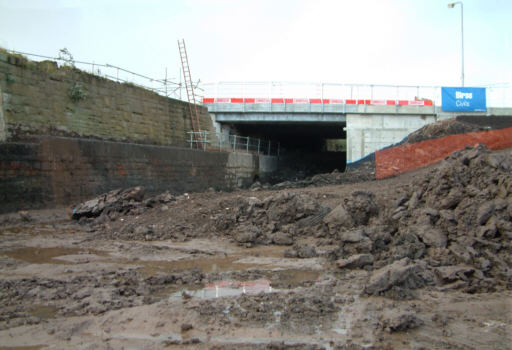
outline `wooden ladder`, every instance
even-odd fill
[[[194,88],[190,70],[186,48],[184,39],[182,39],[181,42],[178,39],[178,44],[182,66],[182,69],[188,102],[192,128],[194,133],[194,138],[196,142],[196,147],[201,148],[200,142],[201,138],[201,131],[197,106],[194,92]]]

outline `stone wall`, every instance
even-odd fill
[[[150,195],[168,190],[175,194],[212,189],[225,190],[248,185],[260,174],[258,156],[250,154],[200,151],[189,149],[189,138],[186,133],[192,130],[188,103],[164,97],[134,85],[119,83],[92,75],[70,67],[59,67],[52,61],[33,62],[19,55],[12,55],[0,49],[0,212],[69,205],[113,189],[142,185]],[[201,130],[214,131],[213,122],[206,108],[199,106]],[[273,163],[272,158],[263,163]],[[263,174],[270,168],[265,166]]]
[[[89,198],[97,194],[114,189],[142,185],[150,195],[168,190],[176,195],[185,192],[203,191],[212,188],[219,190],[229,190],[238,186],[251,184],[256,175],[260,175],[258,156],[253,154],[218,152],[210,152],[167,146],[135,144],[87,139],[47,136],[33,138],[32,142],[8,142],[0,143],[0,213],[26,209],[60,206],[66,206]],[[273,161],[266,156],[266,162]]]
[[[188,146],[186,133],[192,129],[190,120],[188,103],[165,97],[131,84],[114,82],[70,67],[59,67],[52,61],[32,62],[21,56],[9,54],[0,50],[0,140],[22,140],[33,135],[53,135],[79,137],[162,145]],[[199,106],[201,129],[213,131],[213,124],[206,108]]]

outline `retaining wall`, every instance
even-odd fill
[[[161,96],[132,84],[118,83],[69,67],[59,67],[52,61],[32,62],[21,56],[10,54],[0,49],[0,212],[68,205],[117,188],[142,185],[150,195],[167,190],[173,193],[202,191],[212,187],[221,191],[250,184],[256,175],[265,173],[265,169],[260,170],[258,156],[250,154],[207,152],[188,149],[190,139],[186,134],[191,128],[188,103]],[[213,122],[206,108],[198,106],[202,131],[214,131]]]
[[[30,142],[10,142],[0,143],[0,213],[26,209],[69,205],[113,189],[142,185],[150,195],[168,190],[176,195],[184,192],[203,191],[211,187],[218,190],[227,190],[252,183],[254,176],[265,174],[265,169],[259,170],[260,161],[258,155],[238,153],[210,152],[166,146],[149,145],[63,137],[44,136],[35,138]],[[263,162],[267,164],[273,159],[267,159]]]
[[[47,135],[81,137],[119,141],[178,146],[186,146],[188,139],[185,133],[192,130],[190,120],[188,103],[158,95],[153,92],[128,83],[119,83],[90,74],[70,67],[58,67],[53,61],[33,62],[21,56],[9,54],[0,50],[0,95],[0,141],[5,140],[9,141],[22,140],[32,135]],[[202,130],[214,131],[213,124],[206,108],[198,106]]]

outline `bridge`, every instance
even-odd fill
[[[444,112],[441,107],[441,86],[408,86],[314,83],[246,83],[228,82],[203,85],[205,94],[202,101],[214,118],[219,130],[224,133],[236,132],[245,136],[268,137],[279,140],[285,148],[317,153],[325,150],[325,140],[346,140],[346,163],[353,162],[377,150],[400,141],[408,134],[430,123],[464,114],[477,115],[505,115],[512,116],[512,101],[512,89],[508,87],[487,87],[487,111],[478,113]]]

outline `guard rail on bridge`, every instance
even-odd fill
[[[343,114],[349,112],[354,113],[358,111],[360,106],[433,106],[433,101],[429,100],[417,100],[413,101],[401,100],[376,100],[336,99],[328,99],[288,98],[203,98],[203,104],[208,106],[209,112],[239,112],[246,113],[257,112],[270,113],[277,112],[302,113]]]
[[[256,104],[272,106],[273,105],[299,104],[320,105],[391,105],[402,106],[406,105],[421,106],[430,106],[434,105],[441,106],[441,86],[380,85],[353,84],[272,82],[219,82],[215,83],[205,83],[201,85],[204,104]],[[486,86],[487,107],[512,107],[512,86],[506,83]],[[305,97],[303,98],[291,98],[293,97]]]

